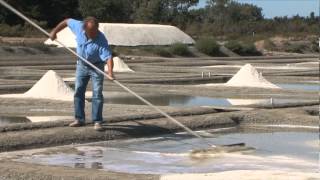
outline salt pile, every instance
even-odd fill
[[[174,43],[194,44],[194,40],[188,35],[176,27],[167,25],[147,24],[136,24],[114,23],[99,23],[99,30],[106,35],[110,45],[123,46],[132,46],[155,45],[170,45]],[[76,47],[76,42],[75,37],[68,27],[60,31],[57,35],[57,39],[64,44],[69,47]],[[56,45],[61,48],[59,44],[49,39],[45,41],[45,44],[50,45]]]
[[[0,97],[17,98],[25,98],[44,99],[56,100],[69,101],[73,101],[73,98],[74,92],[62,79],[55,71],[49,70],[32,88],[23,94],[13,94],[1,95]]]
[[[113,72],[134,72],[133,70],[129,68],[129,67],[122,59],[118,57],[114,57],[113,60],[114,63]],[[108,67],[106,64],[105,69],[105,71],[108,71]]]
[[[268,88],[279,88],[279,87],[272,83],[268,81],[257,71],[255,67],[254,68],[251,64],[247,64],[241,68],[228,82],[223,85],[229,86],[240,87],[249,87]]]

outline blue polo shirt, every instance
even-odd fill
[[[84,21],[80,21],[73,19],[68,19],[67,24],[76,37],[77,47],[77,54],[81,56],[89,61],[94,64],[99,63],[105,62],[109,59],[111,58],[112,54],[109,48],[108,42],[106,38],[103,33],[99,31],[97,36],[93,39],[88,39],[83,28],[84,23],[82,22]]]

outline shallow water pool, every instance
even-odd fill
[[[293,90],[299,90],[314,91],[319,91],[320,89],[320,85],[318,84],[303,84],[294,83],[290,84],[275,84],[278,86],[284,89]]]
[[[208,145],[199,140],[184,134],[178,134],[129,140],[95,143],[64,147],[53,150],[48,149],[45,151],[31,155],[24,154],[23,156],[15,159],[17,161],[47,165],[52,165],[65,166],[79,168],[91,168],[117,172],[138,173],[146,174],[151,173],[156,174],[179,173],[208,173],[235,170],[281,170],[291,172],[317,172],[318,150],[318,134],[310,132],[284,132],[262,133],[244,133],[236,132],[227,134],[213,133],[214,137],[206,139],[213,144],[218,145],[246,142],[247,146],[254,147],[256,151],[241,154],[237,153],[219,154],[215,156],[195,159],[189,156],[190,151],[196,149],[208,148]]]
[[[157,106],[165,106],[182,107],[205,106],[220,106],[225,107],[236,106],[259,105],[270,105],[272,102],[274,105],[278,105],[288,103],[296,103],[301,102],[306,100],[292,99],[281,99],[277,98],[269,99],[244,99],[222,98],[218,98],[198,96],[174,95],[164,95],[162,96],[153,96],[145,97],[146,100]],[[145,104],[135,97],[131,96],[125,97],[114,97],[106,98],[105,101],[108,104],[122,104],[139,105],[143,105]]]

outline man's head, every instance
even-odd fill
[[[88,38],[93,39],[97,36],[98,32],[99,24],[98,20],[94,17],[88,17],[84,19],[84,28],[85,32],[88,37]]]

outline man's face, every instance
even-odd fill
[[[95,23],[88,22],[87,23],[84,28],[86,34],[88,38],[93,39],[97,36],[98,32],[98,28],[93,24]]]

